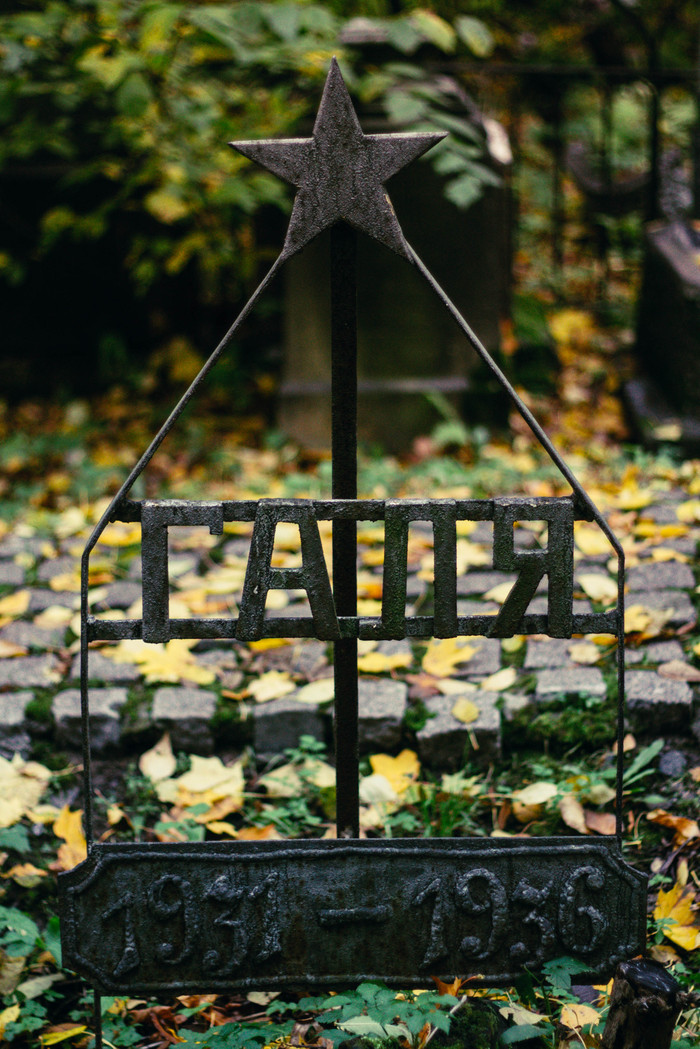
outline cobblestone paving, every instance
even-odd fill
[[[262,757],[295,745],[301,733],[332,738],[332,646],[312,639],[271,642],[186,642],[182,665],[154,645],[164,658],[155,670],[104,644],[91,648],[90,665],[93,746],[97,754],[149,746],[167,728],[177,749],[205,754],[251,743]],[[470,658],[449,665],[441,677],[421,666],[427,642],[360,642],[361,664],[372,651],[381,658],[360,677],[360,739],[363,752],[394,751],[408,744],[432,767],[457,768],[467,749],[486,762],[500,754],[503,734],[515,719],[578,700],[595,705],[612,698],[616,680],[614,643],[611,637],[557,639],[538,636],[504,641],[482,637],[469,639]],[[83,541],[79,534],[55,543],[18,528],[0,541],[0,751],[30,753],[35,740],[48,738],[66,753],[79,752],[79,564]],[[696,525],[674,533],[675,508],[686,496],[674,491],[656,504],[636,511],[636,521],[647,530],[667,529],[632,557],[627,574],[627,607],[652,625],[630,631],[627,652],[628,726],[642,738],[666,733],[700,741],[700,686],[690,645],[696,622]],[[244,525],[218,539],[203,529],[170,529],[171,616],[237,614],[250,542]],[[139,534],[136,526],[121,526],[93,555],[90,597],[92,613],[107,618],[139,618],[141,595]],[[458,613],[496,614],[515,577],[492,569],[491,531],[481,523],[459,538]],[[423,524],[411,529],[408,552],[407,614],[431,615],[432,534]],[[358,573],[360,615],[378,615],[381,610],[383,528],[360,526]],[[607,608],[590,580],[615,582],[613,554],[585,551],[576,546],[574,609],[583,613]],[[310,613],[304,590],[269,592],[268,616],[296,616]],[[275,556],[281,565],[300,564],[295,526],[280,526]],[[524,522],[519,540],[524,547],[539,542],[537,522]],[[457,700],[466,698],[477,708],[469,722],[454,716]],[[527,611],[547,612],[546,578]],[[330,536],[320,525],[327,556]]]

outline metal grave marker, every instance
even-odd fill
[[[441,139],[439,134],[363,134],[335,59],[331,66],[311,138],[231,144],[297,188],[285,244],[265,278],[121,487],[91,535],[82,558],[81,696],[88,859],[59,878],[64,963],[85,977],[100,992],[126,995],[287,987],[341,987],[368,977],[410,988],[471,973],[487,984],[510,983],[520,972],[563,954],[579,959],[582,973],[602,975],[643,948],[647,878],[622,861],[622,746],[617,749],[617,836],[608,838],[359,840],[357,640],[480,635],[499,638],[534,633],[563,638],[592,632],[616,635],[618,648],[618,742],[622,739],[624,692],[624,557],[616,537],[523,402],[404,237],[382,183]],[[314,637],[334,643],[338,840],[114,844],[94,839],[89,729],[89,642],[139,638],[152,643],[177,638],[258,640],[271,637]],[[355,249],[357,230],[377,240],[415,267],[499,382],[571,487],[572,495],[559,498],[380,500],[357,499]],[[332,396],[332,488],[330,500],[271,499],[213,502],[129,499],[130,489],[285,261],[331,226]],[[168,528],[198,524],[219,535],[228,521],[252,523],[252,539],[238,617],[172,619],[168,599]],[[88,603],[88,558],[111,521],[140,522],[142,532],[143,618],[105,621],[91,616]],[[493,521],[493,566],[516,577],[498,615],[459,615],[457,603],[457,524],[462,521]],[[579,613],[573,611],[573,528],[575,520],[595,521],[610,542],[618,560],[618,603],[612,611]],[[433,615],[406,615],[407,547],[410,522],[433,525],[435,574]],[[357,521],[384,522],[385,544],[381,614],[357,615]],[[276,527],[285,521],[298,525],[302,549],[299,568],[278,568],[271,563]],[[265,618],[266,594],[277,588],[305,590],[311,616]],[[544,549],[520,549],[514,541],[516,522],[546,522],[548,542]],[[318,522],[332,522],[332,583],[322,551]],[[547,576],[547,611],[529,613],[530,600]]]

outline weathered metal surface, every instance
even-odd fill
[[[573,520],[587,517],[570,497],[556,498],[510,498],[479,500],[360,500],[348,497],[329,500],[262,499],[257,502],[193,503],[174,501],[131,503],[116,519],[141,521],[144,591],[143,620],[107,621],[88,616],[87,628],[90,641],[140,637],[149,641],[165,641],[171,638],[235,638],[249,642],[266,637],[315,637],[327,640],[482,635],[505,638],[517,633],[544,633],[554,637],[570,637],[572,633],[617,632],[622,619],[619,606],[605,612],[573,613]],[[168,609],[167,525],[207,525],[220,533],[226,520],[253,522],[253,533],[238,617],[170,619]],[[458,522],[487,520],[494,522],[493,568],[513,573],[513,587],[498,615],[459,616],[457,612],[457,584],[456,539]],[[381,616],[356,616],[356,553],[355,528],[357,521],[385,521],[385,551]],[[416,520],[432,523],[434,535],[434,615],[406,616],[408,525]],[[292,588],[307,591],[312,616],[265,618],[267,591]],[[272,556],[276,526],[291,521],[299,526],[302,564],[294,568],[273,567]],[[543,549],[515,550],[515,523],[539,521],[548,524],[548,543]],[[350,533],[333,534],[334,570],[331,584],[318,529],[318,521],[333,521],[334,528],[349,527]],[[528,606],[546,575],[548,613],[527,613]]]
[[[363,134],[337,62],[333,58],[313,130],[311,139],[262,140],[229,143],[238,151],[296,187],[297,192],[281,257],[286,258],[300,250],[320,233],[342,220],[407,258],[409,250],[396,216],[382,184],[442,139],[446,133]]]
[[[88,860],[60,878],[64,964],[90,979],[102,992],[134,994],[229,990],[257,987],[339,987],[367,977],[398,986],[426,986],[434,975],[447,979],[474,973],[485,984],[510,983],[525,966],[536,969],[552,958],[568,954],[581,962],[581,973],[609,974],[617,963],[643,948],[646,878],[623,862],[614,841],[552,838],[538,840],[469,840],[312,841],[131,845],[97,844]]]
[[[338,987],[369,976],[399,987],[428,984],[432,976],[478,975],[484,983],[511,982],[521,971],[564,953],[580,959],[582,972],[604,974],[643,947],[647,879],[621,861],[623,747],[617,749],[616,839],[487,839],[347,841],[358,836],[357,639],[477,635],[612,633],[618,644],[617,744],[624,732],[624,553],[614,533],[511,384],[405,238],[382,184],[443,135],[364,135],[334,60],[311,139],[233,144],[298,188],[284,249],[119,489],[88,539],[81,565],[81,693],[87,862],[59,876],[64,962],[93,982],[98,991],[125,994],[230,990],[251,987]],[[268,637],[317,637],[334,643],[338,841],[126,845],[95,842],[89,720],[89,641],[137,638],[156,643],[175,638],[229,638],[248,642]],[[359,230],[389,247],[414,266],[503,389],[573,491],[564,498],[358,500],[357,496],[356,429],[356,237]],[[325,228],[331,227],[332,431],[333,467],[331,500],[131,501],[131,489],[283,264]],[[228,521],[252,522],[251,548],[237,617],[170,619],[167,528],[198,524],[219,535]],[[110,521],[141,521],[143,618],[108,622],[90,614],[88,559]],[[497,615],[459,615],[457,605],[457,526],[460,521],[493,521],[493,567],[513,574],[513,587]],[[609,541],[618,561],[618,605],[607,612],[573,612],[573,529],[575,520],[595,521]],[[385,551],[381,615],[357,615],[357,521],[385,522]],[[411,521],[432,523],[434,542],[434,614],[406,615],[408,531]],[[265,614],[266,594],[277,588],[306,590],[311,616],[268,619]],[[272,564],[276,526],[286,521],[299,526],[302,565],[283,569]],[[513,532],[518,521],[545,521],[548,537],[544,548],[519,549]],[[333,583],[328,575],[317,522],[333,522]],[[547,613],[529,613],[530,600],[547,577]],[[99,995],[96,999],[96,1046],[101,1046]]]

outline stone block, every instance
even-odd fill
[[[472,571],[457,578],[457,596],[466,597],[477,595],[483,595],[493,588],[507,582],[515,583],[516,575],[507,572],[495,571]]]
[[[694,588],[695,584],[693,572],[688,564],[676,561],[652,562],[639,564],[628,569],[626,579],[628,589],[630,593],[628,600],[631,605],[636,602],[632,595],[639,592],[673,589],[689,590]]]
[[[47,582],[56,577],[74,572],[78,563],[75,557],[69,556],[55,557],[41,562],[38,567],[37,572],[37,579],[42,582]]]
[[[141,599],[142,595],[142,588],[139,582],[126,580],[122,580],[108,585],[106,595],[103,603],[107,608],[114,609],[127,609],[133,604]]]
[[[46,539],[39,537],[17,536],[19,535],[7,534],[0,542],[0,558],[12,558],[18,555],[28,553],[35,557],[41,556],[47,543]]]
[[[361,752],[391,751],[400,744],[402,724],[407,705],[407,686],[402,682],[386,678],[360,677],[358,684],[358,720],[359,746]]]
[[[56,657],[50,654],[6,658],[0,661],[0,687],[16,687],[20,688],[49,687],[61,681],[61,675]]]
[[[675,660],[685,661],[685,654],[680,643],[674,639],[665,641],[656,642],[634,649],[625,649],[625,665],[643,664],[648,665],[652,664],[656,665]]]
[[[692,710],[692,691],[687,682],[674,680],[662,677],[652,670],[633,670],[626,673],[626,705],[630,723],[634,730],[641,733],[662,735],[671,730],[687,730],[690,725]]]
[[[495,638],[476,637],[468,639],[465,643],[476,651],[469,661],[456,667],[454,677],[484,677],[496,672],[501,668],[501,644],[500,639]]]
[[[23,585],[25,578],[25,570],[21,566],[9,561],[0,561],[0,586],[7,586],[18,587]]]
[[[30,588],[29,613],[36,613],[40,612],[51,606],[56,606],[65,607],[76,611],[80,609],[80,594],[76,592],[62,591],[58,592],[47,588]]]
[[[325,741],[328,718],[317,706],[295,700],[292,695],[254,706],[252,710],[253,726],[253,744],[257,754],[264,757],[280,754],[287,748],[297,747],[301,735],[309,735],[321,741]]]
[[[127,700],[127,690],[121,688],[89,689],[90,733],[91,752],[100,753],[117,748],[121,738],[121,710]],[[52,712],[54,716],[56,743],[74,750],[79,750],[81,743],[81,698],[79,689],[68,689],[57,694],[53,699]]]
[[[551,700],[559,696],[566,696],[582,694],[603,698],[606,694],[606,685],[601,671],[595,667],[573,667],[570,668],[542,669],[537,673],[536,696],[537,701]]]
[[[211,754],[214,748],[214,741],[210,723],[216,710],[216,698],[213,692],[201,689],[179,686],[168,686],[157,689],[154,695],[152,713],[152,719],[160,731],[169,731],[173,749],[198,754]]]
[[[26,709],[28,705],[34,698],[34,694],[29,690],[10,693],[0,693],[0,756],[10,759],[15,752],[26,756],[29,752],[31,744],[26,716]]]
[[[43,628],[24,620],[15,620],[0,630],[0,639],[27,648],[34,648],[43,649],[60,647],[63,643],[65,636],[65,628]]]
[[[570,639],[558,639],[553,638],[540,641],[528,640],[524,666],[525,670],[546,668],[571,666],[572,664],[569,654],[569,649],[574,642]]]
[[[118,663],[104,655],[98,650],[90,650],[88,664],[88,680],[111,684],[129,683],[141,680],[141,675],[136,665],[131,663]],[[80,678],[80,656],[76,655],[73,661],[70,674],[71,680],[76,680]]]
[[[460,697],[456,695],[432,697],[424,701],[430,716],[426,725],[415,734],[421,763],[436,769],[456,769],[462,767],[468,759],[486,762],[499,758],[501,751],[501,714],[496,705],[500,697],[497,693],[476,690],[465,693],[466,697],[478,706],[480,711],[479,718],[467,725],[453,716],[452,710]]]
[[[629,594],[627,602],[628,607],[639,604],[651,610],[658,610],[673,609],[670,618],[667,622],[666,626],[672,629],[677,628],[695,620],[697,616],[694,606],[686,592],[678,590],[669,590],[665,589],[646,591],[637,595]]]

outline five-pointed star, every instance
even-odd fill
[[[342,220],[386,245],[399,254],[410,257],[404,237],[383,183],[443,138],[444,133],[363,134],[337,62],[334,57],[328,74],[311,138],[249,141],[229,143],[236,150],[298,188],[281,257],[293,255],[325,229]]]

